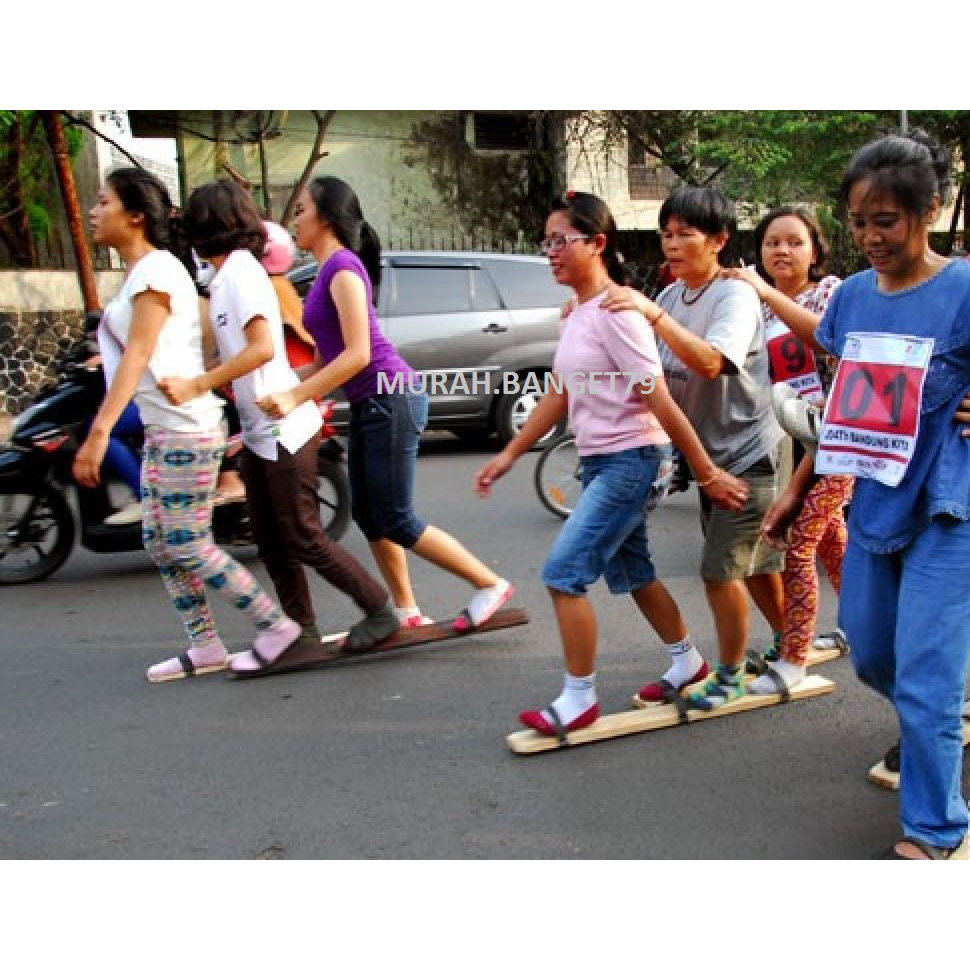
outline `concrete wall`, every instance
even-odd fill
[[[357,192],[366,219],[375,227],[385,248],[407,247],[411,238],[416,246],[433,233],[451,232],[455,227],[454,217],[446,210],[432,182],[435,148],[422,142],[415,130],[424,124],[458,123],[456,112],[408,111],[338,111],[329,125],[323,149],[329,154],[317,164],[314,174],[331,174],[346,180]],[[309,111],[287,111],[282,136],[265,142],[268,167],[272,175],[273,212],[278,219],[291,189],[304,169],[316,132],[315,121]],[[219,164],[219,150],[224,151],[227,163],[257,187],[261,180],[257,146],[225,143],[220,150],[212,139],[183,134],[180,141],[186,195],[196,186],[214,178],[228,177]],[[213,111],[182,114],[185,130],[213,133]],[[232,131],[222,128],[223,138],[232,138]]]
[[[0,271],[0,414],[17,414],[29,403],[43,385],[55,375],[57,364],[83,331],[84,310],[79,284],[73,271]],[[104,305],[117,290],[123,275],[120,270],[96,273],[99,295]],[[6,422],[0,421],[0,438]]]
[[[83,300],[77,275],[74,271],[40,270],[1,270],[0,275],[0,308],[42,311],[82,310]],[[99,297],[103,306],[119,289],[123,276],[122,270],[108,270],[95,272]]]

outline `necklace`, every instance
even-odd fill
[[[685,283],[680,295],[682,302],[686,305],[690,306],[696,303],[710,287],[713,283],[720,278],[720,271],[719,271],[709,280],[689,299],[686,295],[688,289]]]

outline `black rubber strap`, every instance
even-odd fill
[[[900,746],[898,742],[889,749],[884,757],[883,762],[884,766],[888,771],[898,773],[900,770]]]
[[[676,707],[678,715],[678,724],[681,725],[688,723],[688,715],[689,707],[687,699],[681,694],[681,690],[673,686],[670,682],[663,678],[658,683],[663,691],[663,699],[665,703],[668,703]]]
[[[264,657],[253,647],[250,652],[251,652],[257,663],[259,669],[263,669],[271,665],[274,662],[268,660]]]
[[[790,689],[782,676],[773,668],[767,665],[761,675],[767,678],[777,688],[776,692],[781,695],[781,703],[788,703],[791,698]]]
[[[746,653],[746,662],[747,672],[759,675],[764,674],[767,668],[767,663],[762,654],[754,649],[749,649]]]
[[[177,658],[186,676],[195,676],[196,668],[187,652],[182,652]]]
[[[556,733],[556,736],[560,744],[568,744],[568,735],[560,718],[552,705],[549,705],[542,713],[553,727]]]

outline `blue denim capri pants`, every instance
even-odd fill
[[[548,555],[542,571],[542,581],[550,589],[570,595],[583,596],[591,584],[603,576],[612,594],[629,593],[653,582],[657,578],[648,547],[645,505],[662,462],[671,457],[670,444],[638,447],[617,452],[581,457],[583,491],[576,507],[568,518]]]

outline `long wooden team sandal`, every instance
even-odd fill
[[[951,848],[936,846],[915,837],[903,837],[891,846],[880,858],[889,860],[922,861],[930,860],[937,861],[960,861],[970,859],[970,835],[967,835],[958,846]],[[925,855],[923,860],[912,858],[899,852],[898,848],[899,844],[906,844],[916,848]]]

